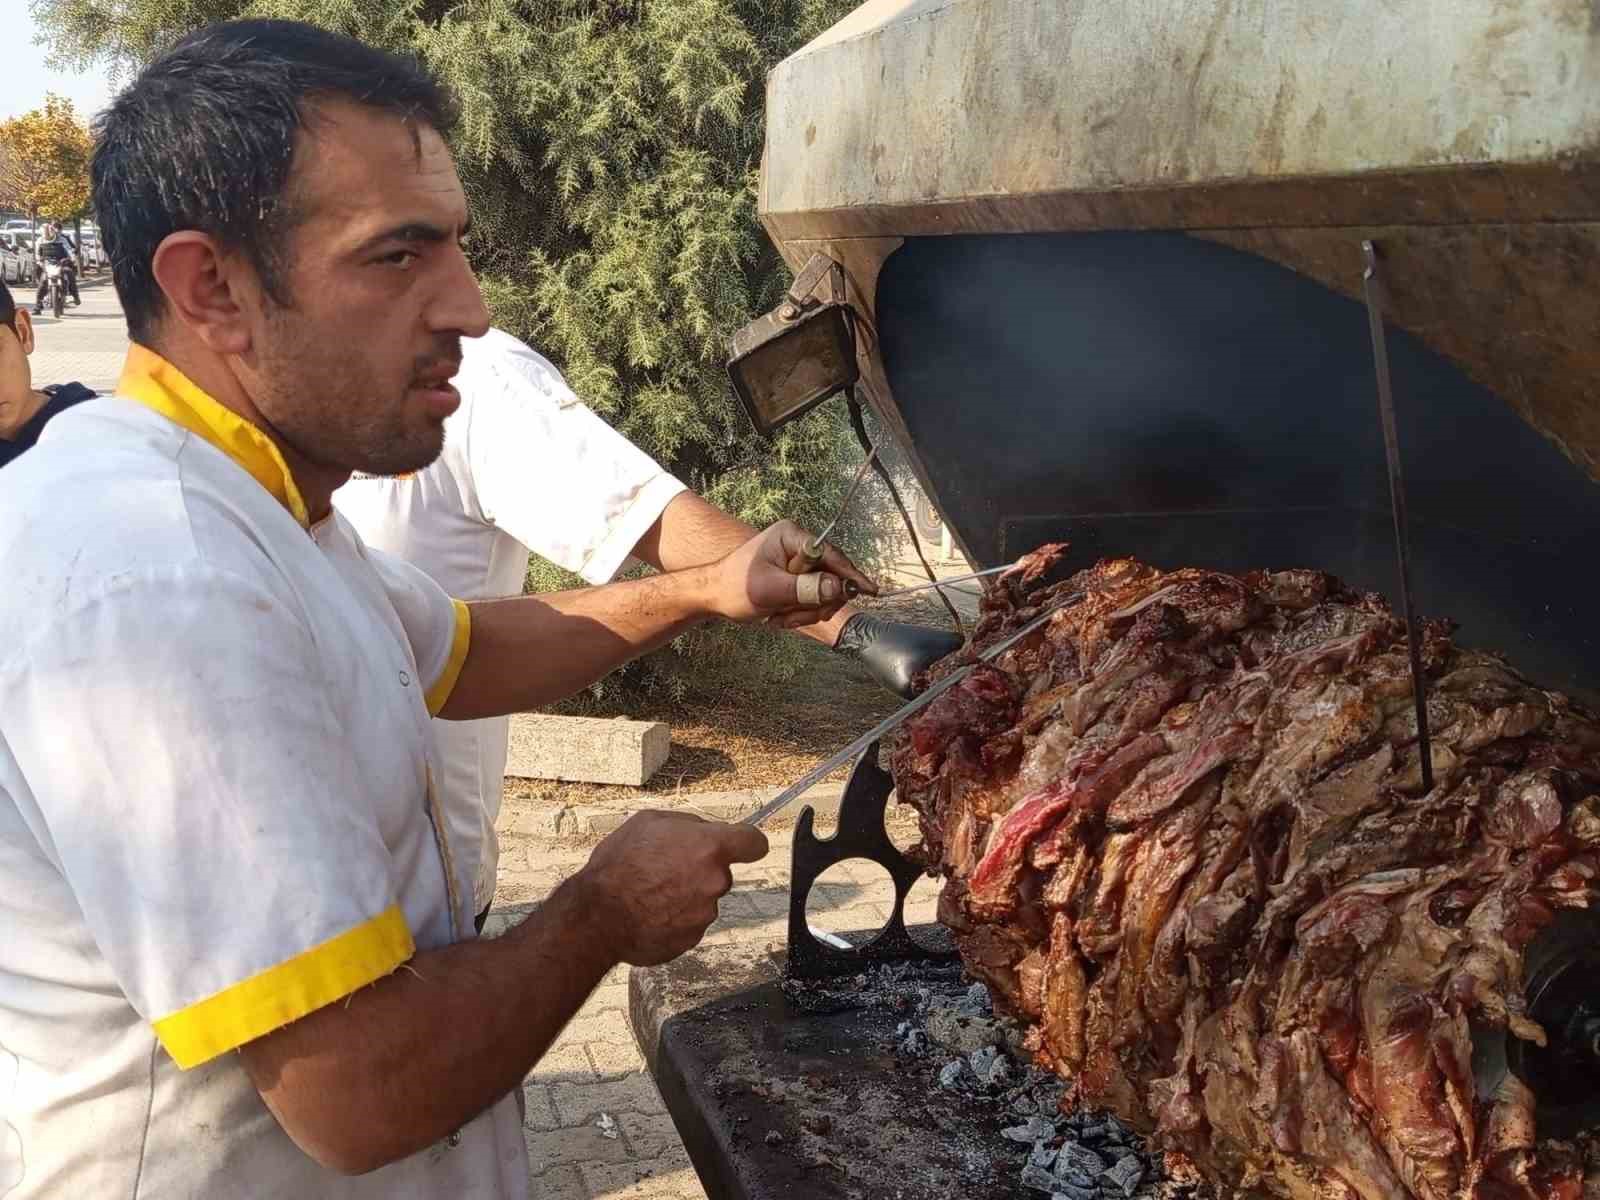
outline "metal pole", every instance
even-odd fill
[[[1412,594],[1407,510],[1382,309],[1384,290],[1377,247],[1371,240],[1362,243],[1365,266],[1363,284],[1376,370],[1379,409],[1383,430],[1400,581],[1402,605],[1408,640],[1424,793],[1433,790],[1433,777],[1426,693],[1426,680],[1422,663],[1420,630],[1416,616]]]

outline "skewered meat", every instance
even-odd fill
[[[1379,597],[1357,594],[1315,570],[1231,575],[1110,560],[1050,587],[1037,586],[1063,548],[1045,547],[998,581],[968,646],[932,669],[934,679],[965,663],[1052,604],[1076,595],[1041,631],[972,675],[904,727],[890,751],[899,797],[920,813],[922,861],[946,878],[940,909],[973,973],[1025,1024],[1036,1059],[1072,1081],[1072,1102],[1111,1110],[1221,1182],[1296,1200],[1574,1200],[1584,1194],[1583,1161],[1572,1145],[1536,1138],[1533,1095],[1511,1074],[1492,1096],[1479,1096],[1471,1066],[1474,1030],[1538,1041],[1545,1033],[1523,1010],[1522,954],[1557,912],[1600,900],[1600,723],[1565,697],[1534,687],[1494,655],[1455,647],[1443,621],[1423,628],[1435,787],[1423,794],[1405,629]]]

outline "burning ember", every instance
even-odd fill
[[[1424,795],[1404,630],[1385,603],[1313,570],[1234,576],[1110,561],[1051,588],[1033,588],[1061,552],[1048,547],[1002,578],[968,647],[934,670],[951,671],[1055,602],[1077,595],[1045,628],[966,680],[904,727],[891,756],[899,797],[920,812],[924,862],[947,878],[940,908],[968,967],[1024,1026],[1032,1058],[1067,1082],[1064,1112],[1110,1111],[1215,1182],[1303,1200],[1577,1200],[1600,1173],[1583,1136],[1561,1142],[1537,1124],[1548,1097],[1504,1064],[1558,1037],[1530,1007],[1526,992],[1539,939],[1588,914],[1600,891],[1600,723],[1562,696],[1535,688],[1494,656],[1453,646],[1446,623],[1428,623],[1424,640],[1435,787]],[[1061,1171],[1060,1123],[1041,1113],[1036,1172]],[[982,1063],[948,1065],[951,1085],[984,1078]]]

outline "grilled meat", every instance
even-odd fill
[[[1522,1010],[1522,952],[1558,910],[1600,900],[1600,723],[1563,696],[1536,688],[1494,656],[1456,647],[1444,622],[1424,627],[1435,787],[1423,794],[1404,628],[1385,603],[1313,570],[1233,576],[1195,569],[1163,572],[1130,560],[1105,562],[1054,586],[1038,587],[1062,547],[1045,547],[998,581],[969,645],[932,669],[933,678],[959,667],[1061,598],[1077,595],[1049,624],[907,722],[890,751],[899,797],[920,813],[922,861],[946,879],[940,910],[972,971],[1026,1024],[1036,1059],[1073,1082],[1072,1102],[1112,1110],[1221,1182],[1299,1200],[1574,1200],[1584,1194],[1582,1158],[1566,1145],[1537,1139],[1530,1093],[1511,1075],[1493,1096],[1478,1096],[1471,1067],[1473,1029],[1536,1041],[1545,1034]]]

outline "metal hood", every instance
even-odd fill
[[[1361,283],[1364,239],[1383,248],[1391,295],[1391,353],[1411,505],[1419,605],[1462,621],[1465,641],[1498,647],[1548,683],[1593,695],[1600,658],[1586,603],[1600,554],[1600,330],[1594,280],[1600,264],[1600,8],[1589,0],[1353,0],[1337,5],[1289,5],[1260,0],[873,0],[771,73],[760,209],[767,230],[793,268],[823,251],[845,267],[866,397],[902,447],[965,550],[982,566],[1064,536],[1085,560],[1113,553],[1229,568],[1314,565],[1394,595],[1388,504]]]

